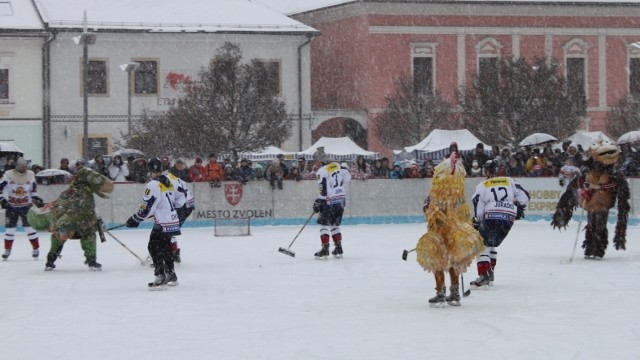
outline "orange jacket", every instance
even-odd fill
[[[210,181],[222,181],[224,178],[224,173],[223,169],[218,162],[212,162],[214,163],[209,162],[205,167],[205,171],[207,180]]]

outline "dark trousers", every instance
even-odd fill
[[[148,250],[153,261],[155,270],[153,274],[157,275],[164,274],[174,271],[174,261],[170,247],[171,238],[171,234],[164,233],[154,227],[150,235],[148,246]]]

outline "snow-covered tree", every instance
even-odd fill
[[[416,89],[412,80],[405,75],[401,75],[396,81],[394,93],[385,97],[386,108],[376,121],[376,133],[381,142],[392,149],[398,149],[418,143],[432,131],[437,128],[444,129],[448,128],[447,120],[452,108],[450,104],[441,98],[438,93],[423,93]]]
[[[552,134],[558,138],[564,138],[574,133],[581,121],[580,116],[586,111],[584,90],[577,87],[569,88],[556,62],[545,59],[535,59],[530,63],[523,58],[515,59],[506,58],[496,61],[494,66],[487,66],[474,76],[471,84],[462,88],[458,95],[461,112],[459,116],[460,126],[465,127],[485,142],[494,145],[510,145],[519,143],[525,137],[533,133],[540,132]]]
[[[640,130],[640,104],[639,99],[630,99],[626,96],[618,101],[617,105],[611,108],[607,115],[606,131],[612,138],[616,139],[625,133],[631,131]]]
[[[225,43],[211,60],[206,68],[201,69],[198,81],[187,84],[177,102],[166,113],[158,115],[143,115],[142,121],[135,126],[132,136],[127,139],[127,147],[137,148],[150,155],[169,154],[188,157],[198,154],[205,155],[212,152],[230,152],[236,156],[240,152],[260,150],[271,145],[280,146],[290,135],[292,121],[288,116],[283,102],[273,88],[273,82],[261,62],[254,60],[247,63],[242,63],[242,54],[237,44]]]

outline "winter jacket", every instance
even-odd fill
[[[206,170],[204,166],[196,164],[195,164],[190,167],[189,168],[188,172],[189,174],[189,178],[191,182],[206,182],[207,180]]]
[[[220,164],[216,161],[217,162],[211,162],[205,166],[205,172],[207,181],[222,181],[224,178],[224,171]]]
[[[240,167],[236,169],[235,174],[236,180],[242,184],[246,184],[254,176],[252,167],[247,166],[240,166]]]

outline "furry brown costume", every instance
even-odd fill
[[[620,153],[616,146],[606,141],[601,141],[589,147],[589,158],[585,163],[581,175],[572,180],[558,202],[551,224],[553,228],[566,228],[575,208],[579,205],[588,213],[585,238],[582,246],[586,259],[600,259],[604,256],[608,243],[608,234],[607,223],[609,212],[617,203],[618,217],[613,242],[616,250],[625,250],[627,222],[630,206],[629,202],[630,196],[629,186],[624,176],[618,171],[614,167]]]

